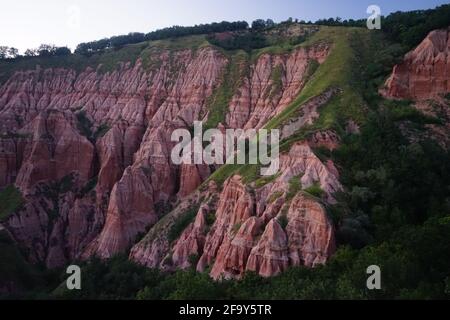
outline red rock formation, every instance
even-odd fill
[[[129,166],[133,163],[133,156],[139,147],[143,134],[143,128],[139,126],[131,125],[123,121],[120,121],[101,138],[97,142],[96,146],[98,151],[99,161],[101,165],[98,177],[97,191],[100,195],[105,192],[110,192],[115,184],[121,177],[125,168]]]
[[[225,278],[240,278],[247,270],[255,271],[264,276],[272,276],[293,265],[302,265],[313,266],[325,262],[334,251],[334,231],[323,208],[317,201],[305,196],[297,196],[291,201],[285,199],[292,179],[299,179],[302,189],[318,183],[325,192],[324,201],[334,202],[333,194],[343,188],[338,180],[338,173],[332,161],[328,161],[324,164],[313,152],[310,145],[335,148],[340,139],[332,132],[323,132],[313,136],[310,142],[299,142],[292,145],[289,151],[280,155],[280,174],[271,182],[254,191],[252,186],[245,186],[239,176],[234,176],[225,181],[218,203],[214,205],[208,205],[210,211],[215,211],[216,219],[206,236],[195,225],[203,227],[203,216],[197,215],[197,222],[189,226],[172,248],[164,239],[164,234],[159,223],[155,228],[160,234],[156,237],[153,229],[146,238],[133,247],[130,257],[137,262],[149,266],[167,267],[165,262],[170,256],[174,266],[186,268],[190,265],[189,257],[193,255],[200,256],[196,269],[202,271],[211,266],[211,276],[216,279]],[[331,90],[313,99],[302,107],[293,130],[284,130],[287,138],[304,125],[313,123],[318,116],[317,109],[332,97],[336,90]],[[284,231],[274,217],[281,216],[283,211],[287,213],[290,227]],[[302,232],[301,244],[298,232]],[[285,208],[285,202],[291,203]]]
[[[262,222],[260,218],[254,217],[249,217],[238,229],[238,231],[234,230],[232,235],[226,235],[226,239],[225,239],[217,253],[216,259],[210,274],[214,279],[225,278],[233,278],[241,276],[246,269],[247,261],[252,248],[255,246],[257,237],[261,234]]]
[[[281,128],[281,138],[282,140],[286,139],[291,136],[297,131],[304,126],[313,124],[313,122],[319,118],[319,114],[318,109],[329,101],[338,90],[330,89],[317,96],[310,99],[298,109],[297,114],[293,116],[287,121],[283,125]]]
[[[245,78],[242,85],[232,99],[226,119],[227,127],[248,129],[251,128],[260,128],[269,120],[280,112],[293,101],[305,84],[307,80],[308,67],[313,60],[317,62],[322,63],[327,57],[329,50],[329,46],[325,45],[321,45],[308,48],[301,48],[288,55],[278,55],[274,56],[267,54],[263,54],[251,68],[249,78]],[[273,76],[274,71],[279,73]]]
[[[131,249],[130,258],[139,263],[148,267],[153,268],[171,269],[173,267],[171,264],[171,244],[168,239],[168,235],[175,221],[184,215],[186,211],[192,208],[192,204],[199,202],[200,193],[196,192],[188,197],[182,199],[179,205],[174,210],[158,221],[156,225],[152,227],[146,236]],[[176,260],[183,264],[185,259],[188,259],[191,254],[189,250],[182,254],[178,255],[181,259]],[[182,235],[182,239],[196,239],[196,236],[190,236],[187,232]],[[177,242],[177,246],[184,247],[183,242]],[[202,195],[210,199],[208,193]],[[196,234],[194,227],[190,233]]]
[[[402,63],[394,67],[393,73],[386,82],[386,88],[383,93],[388,97],[397,98],[423,100],[433,98],[440,94],[450,92],[450,29],[432,31],[422,42],[417,48],[407,54]]]
[[[306,195],[298,194],[292,201],[287,214],[288,224],[286,228],[289,250],[289,260],[292,265],[304,265],[310,267],[325,263],[330,256],[334,253],[335,249],[334,229],[323,206]]]
[[[179,192],[184,196],[193,191],[209,173],[199,167],[201,181],[191,180],[196,171],[185,168],[181,171],[170,163],[171,132],[176,128],[189,126],[205,112],[207,98],[218,84],[226,59],[217,51],[207,47],[196,51],[190,50],[169,51],[161,50],[153,58],[155,67],[145,72],[139,59],[133,66],[129,63],[121,63],[117,70],[103,74],[90,68],[79,74],[72,70],[62,69],[40,69],[17,72],[0,87],[0,128],[2,136],[0,140],[0,187],[15,182],[29,198],[30,205],[7,223],[8,228],[16,231],[15,236],[29,247],[36,261],[47,261],[48,265],[61,264],[64,259],[95,253],[107,257],[128,247],[134,240],[137,234],[156,221],[162,213],[158,210]],[[81,194],[65,197],[66,202],[56,203],[37,188],[37,184],[52,185],[71,173],[75,176],[73,191]],[[89,130],[97,137],[95,146],[79,133],[80,120],[74,115],[82,113]],[[82,194],[82,190],[98,171],[96,197]],[[60,215],[52,222],[47,215],[53,209]],[[39,221],[39,228],[28,226],[33,220]],[[106,129],[103,136],[96,135],[97,129]],[[4,138],[9,132],[13,132],[12,138]],[[68,208],[63,214],[61,207]]]
[[[0,189],[6,186],[14,183],[17,177],[18,172],[21,166],[23,157],[24,149],[27,143],[27,138],[22,136],[7,136],[1,137],[0,135]]]
[[[316,157],[307,143],[297,143],[280,158],[281,174],[273,181],[258,189],[244,184],[239,176],[230,177],[224,184],[222,192],[212,183],[203,192],[195,191],[208,177],[211,169],[205,165],[174,165],[170,158],[172,147],[171,134],[177,128],[191,128],[193,123],[208,114],[207,105],[208,98],[219,84],[228,61],[226,57],[210,46],[195,50],[159,50],[150,67],[144,68],[140,60],[135,63],[121,63],[115,71],[105,73],[89,68],[80,73],[66,69],[40,69],[17,72],[0,87],[0,172],[0,187],[15,182],[27,199],[24,208],[9,218],[4,224],[17,240],[30,250],[30,260],[45,263],[50,267],[61,266],[72,260],[96,255],[107,258],[132,247],[130,257],[143,265],[162,268],[189,267],[193,255],[199,256],[197,270],[203,271],[210,265],[212,278],[240,277],[246,270],[253,270],[264,276],[274,275],[291,265],[314,265],[325,262],[333,250],[332,228],[319,204],[310,199],[295,197],[289,208],[283,208],[291,179],[300,179],[304,188],[318,182],[325,192],[324,200],[332,202],[334,192],[340,189],[336,168],[330,163],[324,164]],[[288,55],[261,55],[231,100],[225,122],[219,128],[259,128],[293,101],[306,83],[309,67],[315,61],[322,63],[328,55],[329,45],[299,48]],[[306,124],[311,124],[318,116],[318,108],[329,100],[335,91],[331,90],[308,101],[294,122],[288,123],[283,129],[284,139]],[[175,242],[169,243],[167,236],[176,220],[189,208],[198,203],[203,203],[195,219]],[[326,137],[314,135],[310,144],[334,146],[337,139],[329,132]],[[288,209],[289,224],[285,232],[275,218]],[[73,185],[68,191],[60,186],[62,179],[71,176]],[[154,225],[148,235],[133,247],[137,235]],[[177,200],[181,202],[169,215],[163,208]],[[215,222],[210,227],[206,218],[215,213]],[[271,197],[281,192],[277,199]]]
[[[239,176],[234,176],[227,181],[224,185],[224,189],[220,197],[216,213],[216,220],[206,238],[204,249],[197,266],[197,270],[202,271],[214,261],[222,245],[227,246],[229,241],[231,241],[237,228],[244,222],[254,214],[254,200],[244,185],[243,185]],[[222,252],[226,250],[224,248]]]
[[[338,180],[338,173],[333,164],[328,162],[325,164],[314,154],[308,143],[304,142],[297,142],[290,148],[289,152],[280,155],[280,176],[257,192],[261,194],[261,207],[267,204],[267,199],[273,194],[279,192],[287,192],[289,188],[289,182],[293,179],[298,179],[303,189],[307,188],[315,183],[319,184],[321,188],[325,193],[325,199],[331,203],[335,202],[333,195],[336,192],[342,190],[342,186]]]
[[[338,148],[340,143],[340,139],[336,132],[332,130],[328,130],[326,131],[322,131],[316,132],[311,135],[308,140],[309,145],[313,148],[315,148],[322,147],[332,151]]]
[[[274,276],[285,270],[289,266],[288,251],[288,242],[286,234],[276,220],[272,219],[268,224],[261,238],[256,246],[252,249],[246,268],[249,271],[253,271],[264,277]]]
[[[58,181],[72,173],[77,173],[80,183],[86,183],[92,175],[92,166],[94,155],[94,146],[74,128],[75,124],[74,116],[69,112],[62,112],[54,110],[47,110],[38,115],[31,123],[23,128],[22,132],[29,133],[32,137],[26,147],[23,155],[24,159],[16,180],[16,185],[21,188],[22,192],[26,192],[37,183],[43,181]]]
[[[304,170],[319,173],[318,181],[326,181],[336,188],[341,188],[334,175],[317,158],[304,161],[299,154],[303,152],[310,153],[309,157],[314,157],[306,144],[299,144],[290,149],[293,154],[283,155],[282,163],[286,174],[279,176],[274,182],[254,191],[243,184],[239,176],[230,177],[225,183],[216,206],[208,199],[208,206],[203,206],[198,213],[195,222],[187,227],[172,248],[163,238],[168,229],[162,225],[157,226],[159,237],[152,232],[132,249],[131,258],[140,263],[153,267],[158,266],[166,268],[166,257],[171,257],[171,268],[176,267],[187,268],[191,265],[190,256],[200,256],[196,270],[203,271],[211,265],[210,275],[215,279],[226,278],[239,278],[247,271],[254,271],[263,276],[273,276],[291,266],[303,265],[311,267],[324,263],[335,251],[334,229],[322,205],[310,196],[299,193],[290,201],[285,198],[290,180],[298,175],[297,171]],[[214,211],[216,219],[211,228],[206,226],[205,214]],[[285,215],[288,223],[284,231],[276,220]],[[270,203],[271,195],[275,194],[276,190],[286,190],[277,199]],[[204,193],[202,198],[210,198]],[[285,169],[289,166],[293,171]],[[329,187],[327,192],[333,192]]]
[[[208,214],[209,210],[208,206],[204,205],[199,210],[196,217],[195,221],[187,227],[180,237],[177,241],[173,248],[172,263],[176,266],[180,268],[187,268],[191,266],[190,257],[195,256],[199,257],[202,253],[206,235],[207,231],[207,226],[206,215]]]

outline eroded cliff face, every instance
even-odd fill
[[[293,100],[306,83],[313,71],[315,65],[324,62],[330,50],[330,45],[326,44],[321,44],[316,46],[304,48],[300,48],[292,53],[287,55],[277,55],[263,54],[252,68],[248,77],[243,79],[242,84],[233,97],[229,106],[229,110],[226,116],[226,124],[228,128],[258,129],[262,127],[272,118],[287,107]]]
[[[16,72],[0,89],[1,149],[1,188],[14,182],[27,199],[26,207],[4,223],[30,252],[33,260],[46,262],[51,267],[63,264],[75,257],[97,255],[107,257],[127,249],[133,242],[137,234],[158,220],[164,209],[179,191],[180,169],[171,164],[170,153],[173,144],[170,140],[172,130],[190,126],[206,108],[205,100],[220,83],[220,77],[227,60],[223,55],[209,47],[197,50],[162,51],[156,58],[155,67],[145,71],[139,59],[134,65],[122,63],[116,71],[104,74],[90,68],[79,74],[72,70],[60,69],[40,69]],[[206,178],[204,174],[193,183],[184,182],[183,195],[193,190]]]
[[[450,71],[450,29],[444,30],[436,30],[431,32],[418,47],[406,55],[403,62],[395,67],[392,74],[386,82],[386,88],[385,95],[389,97],[406,99],[423,100],[435,98],[442,94],[450,92],[450,83],[449,79]]]
[[[304,265],[310,267],[325,263],[335,250],[334,230],[321,201],[334,202],[332,194],[342,189],[337,177],[336,170],[332,164],[324,164],[315,156],[307,142],[302,142],[294,145],[287,154],[282,154],[280,160],[280,174],[271,182],[261,187],[243,184],[241,177],[237,175],[229,178],[224,184],[218,200],[207,194],[218,187],[212,181],[203,195],[204,201],[194,220],[174,243],[164,245],[165,250],[157,255],[148,254],[155,250],[154,240],[145,239],[132,248],[131,257],[139,262],[152,267],[173,268],[188,268],[195,262],[197,271],[205,271],[209,266],[211,276],[216,279],[225,278],[239,278],[246,271],[254,271],[263,276],[272,276],[284,270],[288,267]],[[322,200],[301,191],[317,183],[324,192]],[[292,189],[293,184],[298,185],[297,189]],[[143,262],[142,257],[147,257]]]
[[[307,141],[298,142],[281,155],[280,174],[262,186],[246,185],[239,176],[230,176],[222,186],[211,182],[198,190],[215,168],[204,165],[174,165],[169,157],[175,142],[171,141],[172,131],[181,128],[191,129],[194,121],[207,119],[211,112],[208,98],[223,85],[224,77],[230,58],[212,47],[207,46],[199,49],[163,50],[151,58],[151,67],[138,60],[134,64],[122,62],[116,71],[105,73],[89,68],[80,73],[69,69],[40,69],[17,72],[0,87],[0,127],[2,134],[0,141],[0,188],[13,183],[20,189],[26,201],[25,206],[2,223],[21,245],[27,248],[32,261],[45,263],[50,267],[62,266],[72,260],[97,255],[105,259],[131,248],[130,258],[144,265],[167,269],[186,268],[194,264],[199,272],[210,268],[212,278],[239,277],[248,269],[268,277],[294,265],[314,266],[325,262],[334,251],[334,231],[322,203],[334,201],[333,193],[341,189],[336,168],[332,163],[324,163],[314,155],[312,147],[336,148],[340,139],[334,131],[317,132]],[[321,43],[310,47],[300,47],[287,54],[263,54],[249,64],[228,104],[221,128],[261,128],[272,118],[282,111],[297,97],[317,65],[324,62],[331,48],[328,44]],[[337,91],[331,89],[307,103],[303,111],[282,126],[283,138],[288,138],[304,125],[312,124],[319,116],[319,110]],[[168,234],[176,220],[192,207],[198,208],[195,219],[169,243]],[[324,193],[320,199],[300,191],[314,185],[320,186]],[[150,230],[143,240],[135,245],[136,237]],[[301,187],[291,191],[293,182]]]
[[[391,75],[387,80],[384,88],[380,91],[385,97],[393,99],[412,99],[415,107],[426,115],[440,119],[443,125],[429,124],[426,125],[427,130],[425,136],[434,140],[446,149],[450,148],[450,101],[447,96],[450,92],[450,28],[442,30],[437,30],[430,32],[417,48],[406,54],[402,63],[395,66]],[[417,133],[412,134],[402,126],[405,135],[413,141],[422,138],[417,136]]]

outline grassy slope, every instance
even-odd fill
[[[319,122],[320,128],[327,128],[333,126],[337,119],[338,114],[342,114],[357,120],[362,120],[363,115],[361,107],[364,103],[354,86],[352,69],[354,61],[354,57],[350,42],[350,36],[363,36],[367,31],[363,29],[356,28],[334,27],[321,27],[321,30],[300,46],[310,46],[320,42],[327,42],[332,44],[333,48],[325,62],[320,65],[310,80],[295,100],[281,113],[267,124],[267,128],[277,128],[286,120],[293,116],[294,112],[302,105],[310,99],[320,94],[330,87],[340,87],[343,91],[336,103],[325,109]]]
[[[243,78],[248,70],[248,55],[245,51],[239,50],[230,52],[222,51],[229,61],[226,67],[221,80],[221,85],[217,87],[207,101],[207,107],[209,111],[208,118],[206,122],[205,129],[216,128],[219,123],[224,123],[228,107],[231,100],[236,91],[240,86]]]
[[[368,38],[368,31],[360,28],[330,27],[324,26],[307,41],[299,45],[305,47],[324,42],[332,44],[332,50],[324,63],[317,68],[304,88],[293,102],[281,113],[266,125],[266,129],[274,129],[279,127],[287,120],[294,116],[301,106],[310,99],[322,93],[329,88],[337,87],[343,90],[327,104],[321,108],[319,119],[311,126],[302,129],[288,141],[282,142],[282,150],[286,150],[292,142],[305,138],[307,134],[313,131],[333,128],[341,133],[346,120],[352,119],[360,123],[364,120],[365,104],[359,92],[357,81],[354,76],[354,70],[357,58],[352,46],[352,37]],[[233,174],[239,174],[244,177],[244,181],[251,182],[258,178],[258,166],[254,165],[224,165],[215,172],[210,178],[220,184]],[[258,55],[262,52],[273,52],[280,53],[279,49],[268,48],[258,51]]]

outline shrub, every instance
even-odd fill
[[[92,123],[84,111],[80,111],[76,116],[78,121],[77,127],[81,134],[90,140],[91,140],[93,135],[92,130],[93,123],[92,125]]]
[[[283,214],[279,216],[277,220],[280,225],[281,226],[283,230],[285,230],[289,222],[289,221],[286,214]]]
[[[316,183],[311,186],[303,190],[306,192],[311,195],[315,197],[321,198],[324,193],[324,191],[323,191],[318,183]]]
[[[21,208],[24,203],[21,192],[14,186],[12,185],[5,188],[4,190],[0,192],[0,221],[6,219],[16,211]]]
[[[168,235],[168,239],[170,243],[176,240],[188,226],[189,224],[193,222],[199,209],[198,206],[194,206],[190,208],[177,219],[172,226],[170,230]]]
[[[295,176],[297,177],[292,177],[289,182],[289,187],[288,192],[286,196],[287,199],[290,200],[295,197],[295,196],[302,188],[302,184],[299,176]]]

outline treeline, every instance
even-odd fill
[[[231,49],[236,48],[250,49],[263,47],[267,45],[266,41],[259,33],[264,30],[280,26],[296,23],[311,25],[341,26],[350,27],[366,27],[366,19],[351,19],[345,20],[338,18],[320,19],[314,22],[290,18],[284,22],[276,23],[270,19],[258,19],[252,22],[251,26],[245,21],[229,22],[225,21],[217,23],[203,24],[188,27],[180,26],[174,26],[157,30],[146,34],[136,32],[79,44],[75,50],[76,54],[88,55],[110,49],[117,49],[126,45],[138,43],[145,41],[150,41],[194,35],[207,34],[211,42],[215,43],[215,38],[210,35],[215,34],[225,32],[231,32],[251,30],[251,34],[227,39],[221,39],[220,46]],[[450,26],[450,5],[443,5],[434,9],[405,12],[396,12],[382,18],[382,30],[392,41],[401,43],[405,48],[409,49],[417,45],[430,31]],[[22,57],[16,48],[0,47],[0,60],[39,56],[59,56],[71,54],[70,49],[66,47],[57,47],[50,45],[42,45],[36,49],[28,49]]]
[[[391,41],[400,43],[409,49],[417,45],[433,30],[445,28],[450,26],[450,5],[443,5],[433,9],[404,12],[399,11],[382,17],[381,24],[381,31],[388,36]],[[337,18],[321,19],[313,23],[311,22],[300,21],[300,23],[333,26],[360,27],[366,27],[366,19],[352,20],[354,19],[344,20],[338,17]]]
[[[73,52],[67,47],[58,47],[54,45],[45,44],[41,44],[38,48],[32,49],[27,49],[24,54],[25,55],[20,55],[18,49],[14,48],[15,47],[0,46],[0,60],[15,59],[23,58],[36,57],[64,56],[70,55]]]
[[[430,31],[445,28],[450,26],[450,5],[446,4],[438,7],[434,9],[413,11],[409,12],[396,12],[391,14],[382,20],[382,30],[392,41],[401,43],[409,49],[419,44],[427,35]]]
[[[247,30],[249,26],[246,21],[229,22],[224,21],[219,23],[204,24],[187,27],[179,26],[174,26],[154,31],[146,34],[142,33],[130,33],[127,35],[115,36],[110,38],[106,38],[101,40],[78,44],[75,53],[84,55],[101,51],[108,49],[118,49],[125,45],[137,43],[145,41],[150,41],[187,36],[191,35],[208,34],[221,32]]]
[[[208,36],[207,38],[210,43],[226,50],[232,50],[241,49],[247,51],[249,51],[253,49],[257,49],[265,47],[268,45],[267,39],[264,35],[260,33],[249,32],[247,33],[238,34],[223,38],[217,36],[213,34]]]

